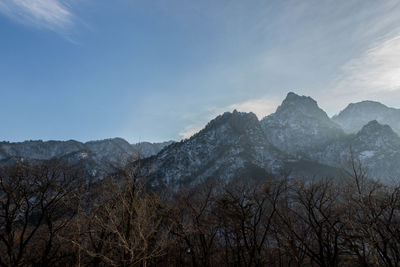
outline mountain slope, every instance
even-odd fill
[[[346,169],[350,167],[350,159],[355,159],[356,163],[360,163],[367,171],[369,177],[386,181],[400,178],[400,170],[398,167],[400,160],[400,137],[387,125],[380,124],[376,121],[371,121],[360,130],[357,134],[349,135],[342,139],[337,140],[328,145],[324,150],[316,154],[315,160],[319,162]]]
[[[212,177],[217,177],[226,180],[242,177],[250,178],[265,178],[269,173],[273,173],[283,166],[282,159],[284,155],[280,152],[269,143],[265,136],[260,123],[257,118],[253,113],[244,113],[235,111],[232,113],[227,112],[213,120],[201,131],[187,140],[171,145],[155,156],[147,160],[145,165],[152,169],[153,184],[174,187],[187,183],[198,183],[205,179]]]

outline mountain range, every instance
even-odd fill
[[[296,176],[301,178],[320,177],[334,177],[342,175],[351,167],[351,161],[361,164],[371,178],[387,182],[395,180],[400,176],[400,169],[396,167],[400,160],[400,140],[398,128],[400,121],[400,110],[387,107],[380,103],[368,101],[351,104],[336,116],[330,118],[311,97],[301,96],[290,92],[274,113],[258,121],[255,114],[235,111],[224,113],[213,120],[202,130],[189,139],[170,145],[155,155],[145,160],[152,172],[153,183],[158,186],[163,185],[174,187],[189,183],[198,183],[210,177],[217,177],[223,179],[249,178],[258,179],[270,176]],[[371,105],[380,107],[371,110]]]
[[[390,108],[378,102],[366,101],[350,104],[337,115],[330,118],[311,97],[303,96],[290,92],[274,113],[259,120],[255,114],[235,111],[222,114],[208,123],[205,128],[188,139],[176,142],[130,144],[123,139],[117,138],[83,143],[75,141],[29,141],[18,143],[0,142],[0,164],[12,164],[21,160],[39,161],[57,159],[76,164],[82,164],[92,177],[100,177],[112,172],[129,162],[138,160],[151,171],[152,185],[159,186],[178,187],[185,184],[194,184],[215,177],[225,180],[236,179],[260,179],[277,176],[308,177],[334,177],[342,174],[350,165],[350,161],[354,160],[365,168],[369,177],[388,182],[396,180],[400,175],[400,169],[396,167],[400,161],[400,109]]]
[[[143,142],[132,144],[121,138],[114,138],[96,141],[91,141],[84,143],[73,140],[65,141],[27,141],[18,143],[0,142],[0,165],[10,165],[20,161],[29,161],[38,162],[52,160],[61,160],[73,165],[80,165],[91,178],[103,177],[105,175],[114,172],[128,163],[143,158],[149,157],[157,153],[166,146],[171,145],[173,141],[158,143]]]

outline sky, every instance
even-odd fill
[[[352,102],[375,100],[400,109],[400,1],[353,0],[334,1],[300,0],[248,0],[113,0],[0,0],[0,140],[14,141],[35,140],[74,140],[83,141],[121,137],[132,143],[144,141],[156,142],[188,138],[219,114],[236,109],[247,112],[253,111],[260,119],[274,112],[289,91],[313,97],[331,117]]]

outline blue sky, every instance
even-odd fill
[[[198,1],[176,0],[117,0],[113,1],[93,0],[0,0],[0,140],[19,141],[34,139],[63,140],[73,139],[84,141],[120,136],[131,142],[175,140],[190,136],[218,114],[236,108],[243,111],[253,111],[261,118],[275,110],[288,91],[312,96],[331,116],[351,102],[368,99],[377,100],[394,107],[400,107],[400,7],[397,1],[374,1],[370,0],[348,1],[272,1],[210,0]]]

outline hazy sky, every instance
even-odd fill
[[[112,0],[0,0],[0,140],[19,141],[34,139],[74,139],[82,141],[120,136],[131,142],[174,140],[189,136],[218,114],[236,108],[243,111],[253,111],[261,118],[275,109],[289,91],[312,96],[332,116],[349,103],[367,99],[380,101],[390,106],[400,107],[400,5],[398,1],[372,0],[344,1],[229,0]]]

